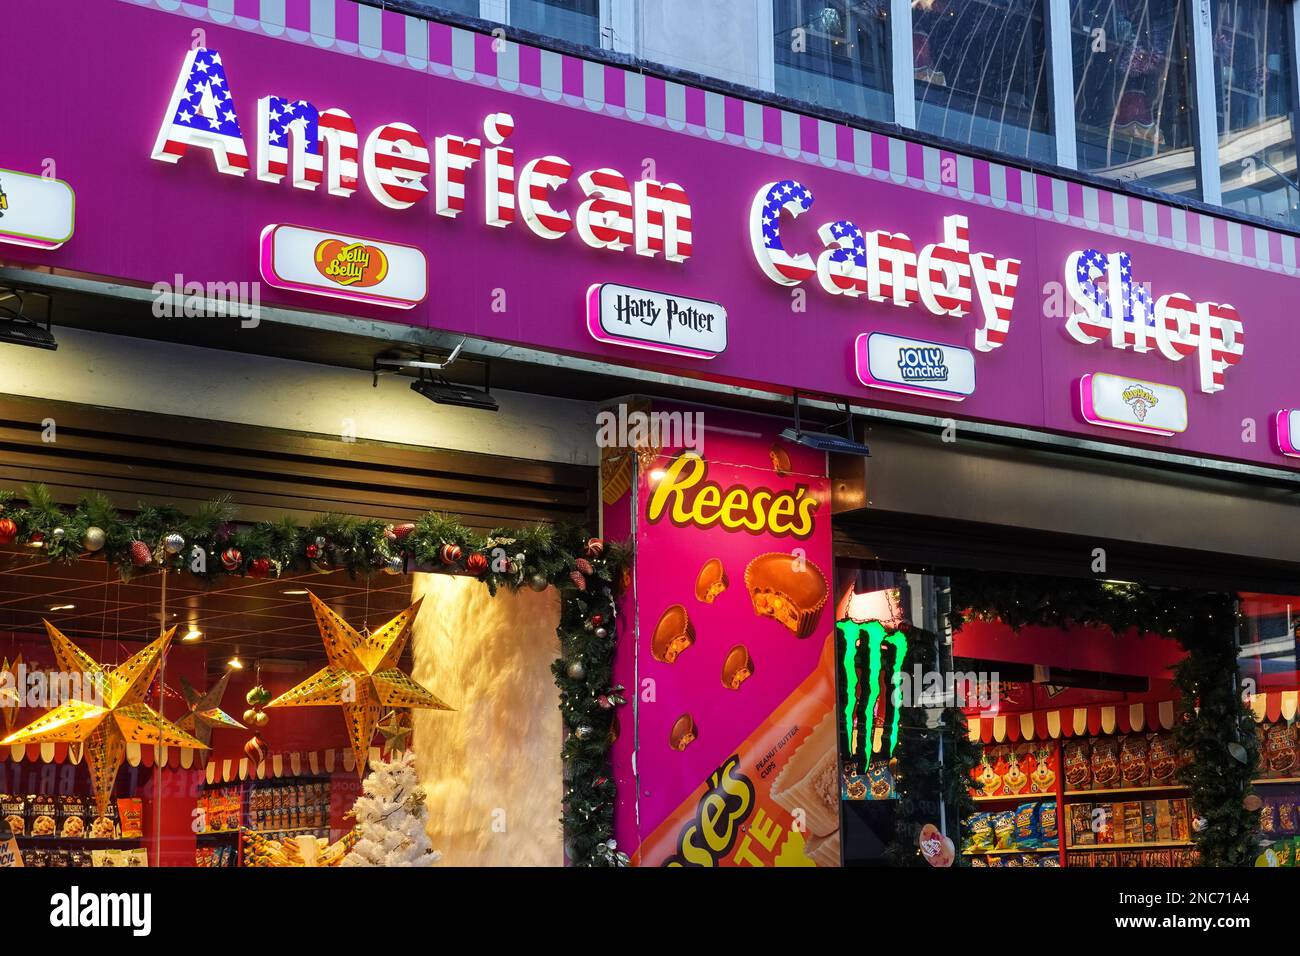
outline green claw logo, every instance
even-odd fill
[[[845,726],[850,756],[855,752],[853,733],[853,712],[858,695],[857,667],[862,631],[866,632],[865,648],[868,653],[868,674],[869,694],[864,713],[867,723],[872,722],[880,691],[883,646],[890,643],[895,649],[891,679],[891,722],[888,754],[892,757],[898,740],[902,694],[901,676],[908,647],[905,634],[900,631],[889,633],[879,621],[870,621],[863,624],[849,620],[836,623],[845,641],[845,649],[843,662],[846,684]]]

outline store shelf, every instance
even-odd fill
[[[1286,777],[1282,778],[1261,778],[1252,780],[1252,785],[1289,784],[1293,785],[1300,784],[1300,777]]]
[[[1138,843],[1114,843],[1083,845],[1066,845],[1066,852],[1072,852],[1122,851],[1184,847],[1193,847],[1192,841],[1171,841],[1162,841]]]
[[[1060,849],[1056,846],[1049,847],[996,849],[981,851],[963,851],[962,856],[995,856],[1039,853],[1046,854],[1057,854]]]
[[[57,835],[16,835],[16,839],[21,843],[63,843],[97,845],[136,844],[141,842],[143,838],[136,837],[103,838],[81,837],[68,837]]]
[[[1013,802],[1018,803],[1048,801],[1055,801],[1056,797],[1055,793],[1038,793],[1036,794],[1002,795],[988,796],[978,796],[972,797],[976,803],[1008,803]]]
[[[1100,790],[1082,791],[1066,791],[1064,795],[1067,801],[1074,800],[1084,801],[1088,798],[1097,798],[1096,802],[1105,802],[1104,797],[1130,795],[1167,793],[1176,791],[1181,792],[1190,792],[1186,785],[1176,784],[1169,785],[1125,788],[1113,788]]]
[[[237,829],[228,829],[201,831],[196,834],[197,837],[203,837],[224,836],[237,835],[240,831]]]

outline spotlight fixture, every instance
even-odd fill
[[[309,592],[305,589],[287,589],[280,592],[284,595],[289,596],[300,596],[307,595]]]
[[[23,314],[23,296],[16,290],[10,290],[0,301],[0,343],[20,345],[49,350],[57,350],[57,343],[53,336],[48,322],[44,327]],[[18,306],[16,310],[4,303],[11,298],[17,300]]]
[[[372,384],[377,388],[379,376],[385,372],[414,373],[417,379],[410,384],[412,390],[435,403],[493,411],[499,410],[498,402],[490,394],[490,368],[487,360],[476,362],[483,366],[483,385],[481,389],[448,381],[441,373],[449,366],[457,362],[465,343],[464,338],[447,355],[437,358],[429,356],[422,350],[413,358],[407,353],[396,351],[377,356],[373,359]],[[468,363],[473,364],[478,360],[466,359]]]
[[[823,452],[864,457],[870,457],[869,447],[852,438],[852,415],[846,402],[845,406],[846,418],[844,423],[850,432],[848,437],[826,432],[807,432],[802,430],[800,422],[799,394],[794,392],[794,426],[785,428],[779,435],[782,439]]]
[[[448,382],[440,377],[435,379],[421,378],[411,383],[411,389],[429,400],[439,404],[481,409],[496,412],[500,407],[487,389],[480,390]]]
[[[203,632],[196,627],[191,625],[188,631],[183,635],[182,640],[188,642],[199,641],[203,636]]]
[[[74,604],[68,603],[66,604],[60,604],[50,605],[47,609],[51,612],[56,612],[73,610],[77,606]]]
[[[242,670],[244,666],[238,656],[230,658],[227,663],[227,667],[233,670]]]

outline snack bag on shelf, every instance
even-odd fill
[[[977,812],[968,817],[968,828],[967,837],[963,845],[965,851],[975,853],[982,853],[994,848],[995,840],[992,828],[991,814],[986,812]]]
[[[1010,849],[1014,845],[1016,829],[1015,812],[1011,810],[997,811],[992,814],[992,825],[994,837],[994,848],[999,850]]]
[[[1090,789],[1092,780],[1091,769],[1090,746],[1089,739],[1076,737],[1066,741],[1064,745],[1064,759],[1067,790],[1082,791]]]
[[[1019,795],[1028,791],[1030,784],[1028,773],[1032,768],[1032,759],[1029,744],[1022,744],[1008,750],[1006,757],[1007,769],[1003,776],[1003,793],[1007,795]]]
[[[1119,750],[1121,786],[1131,788],[1148,786],[1150,782],[1149,763],[1149,740],[1144,734],[1128,734],[1120,738]]]
[[[1261,763],[1266,765],[1268,777],[1293,777],[1296,773],[1296,756],[1292,730],[1283,720],[1268,725],[1265,732],[1264,749],[1261,753]]]
[[[1172,735],[1168,733],[1151,733],[1147,739],[1147,754],[1150,784],[1154,786],[1174,785],[1178,764],[1177,752],[1173,742]]]
[[[1001,791],[1002,778],[993,765],[989,749],[985,748],[982,752],[980,765],[972,771],[977,785],[979,795],[989,797],[997,795]]]
[[[1173,840],[1184,841],[1190,839],[1190,825],[1187,799],[1178,799],[1171,801],[1171,811]]]
[[[1070,804],[1067,809],[1070,828],[1070,846],[1087,846],[1096,844],[1096,835],[1092,828],[1092,815],[1093,805],[1089,803]]]
[[[26,802],[22,795],[15,794],[0,794],[0,813],[12,834],[16,837],[23,837],[26,833]]]
[[[1055,792],[1058,774],[1057,767],[1057,752],[1055,747],[1049,746],[1038,746],[1031,751],[1030,758],[1031,765],[1028,772],[1030,783],[1030,792],[1037,794],[1049,794]]]
[[[1145,843],[1157,842],[1157,820],[1156,801],[1146,800],[1141,803],[1142,813],[1142,822],[1141,841]]]
[[[27,829],[29,835],[41,837],[52,837],[57,835],[58,831],[57,819],[58,813],[57,802],[54,797],[40,794],[28,795],[26,803],[28,816]]]
[[[126,839],[140,839],[143,835],[143,803],[141,798],[119,798],[116,802],[119,829],[121,838]]]
[[[85,802],[81,797],[74,795],[62,795],[57,799],[59,835],[65,838],[79,839],[87,836],[87,814]]]
[[[1289,797],[1276,802],[1275,806],[1277,811],[1277,833],[1290,834],[1297,831],[1297,822],[1294,805]]]
[[[1113,737],[1099,737],[1094,740],[1091,747],[1090,764],[1092,783],[1092,789],[1112,789],[1120,786],[1120,772],[1118,746],[1117,740]]]
[[[1042,842],[1036,825],[1037,815],[1037,803],[1028,802],[1019,805],[1014,812],[1015,831],[1013,841],[1015,847],[1025,849],[1037,848]]]
[[[116,839],[120,834],[118,819],[118,809],[116,803],[112,801],[107,802],[104,816],[96,816],[96,802],[92,799],[87,801],[87,811],[90,815],[89,831],[88,836],[93,839]]]
[[[1058,845],[1059,837],[1057,805],[1051,801],[1039,801],[1035,806],[1035,825],[1041,845],[1045,847],[1053,847]]]

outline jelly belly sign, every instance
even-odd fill
[[[856,401],[1284,467],[1299,467],[1289,411],[1300,406],[1295,370],[1300,334],[1285,306],[1297,298],[1298,248],[1294,237],[1052,178],[542,50],[342,0],[282,4],[91,0],[73,5],[10,0],[0,80],[47,77],[8,102],[0,163],[0,245],[7,259],[148,286],[178,274],[202,282],[262,281],[265,306],[341,312],[744,385],[812,392]],[[95,64],[50,75],[48,63]],[[75,109],[110,96],[113,109]]]
[[[619,796],[615,836],[637,865],[653,866],[838,866],[840,862],[837,757],[829,496],[824,455],[777,439],[778,422],[705,409],[685,412],[699,423],[685,450],[680,440],[650,438],[634,453],[609,455],[603,470],[607,529],[631,519],[636,556],[634,597],[623,609],[635,623],[625,627],[615,667],[617,680],[629,689],[614,754]],[[632,414],[663,412],[658,406]]]

